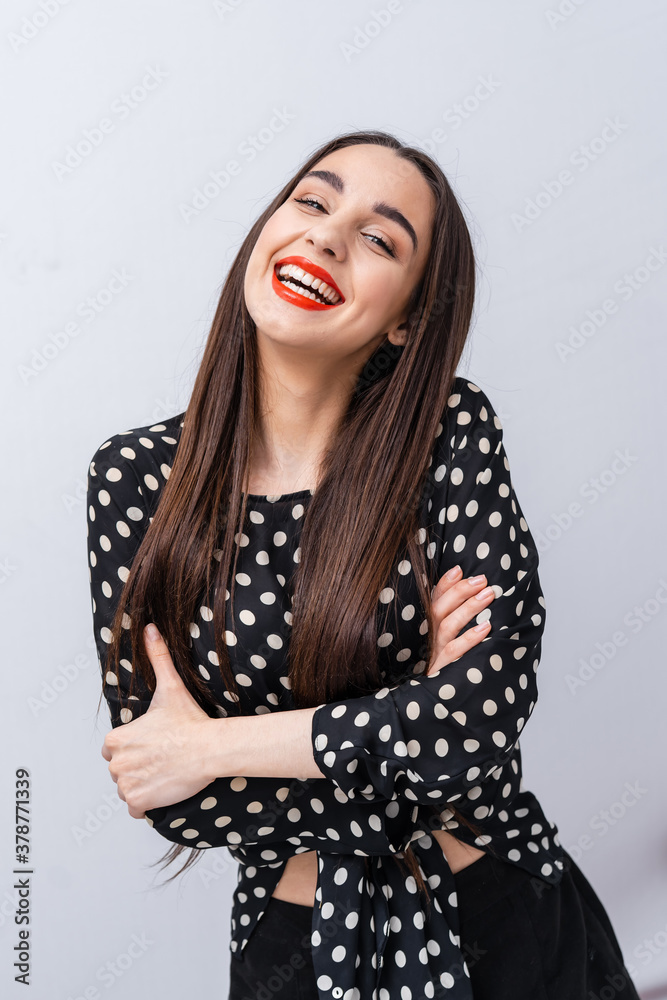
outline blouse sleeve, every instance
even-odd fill
[[[119,677],[115,674],[110,656],[111,625],[123,585],[149,523],[162,467],[143,453],[141,439],[118,434],[98,448],[89,466],[87,484],[87,540],[94,635],[102,678],[103,693],[109,708],[112,729],[132,721],[147,711],[153,694],[141,684],[127,707],[121,708],[119,691],[126,705],[132,668],[132,654],[128,630],[122,633]],[[342,807],[350,829],[356,830],[361,837],[378,811],[365,802],[352,802],[328,779],[247,778],[240,776],[215,779],[204,789],[184,801],[146,811],[147,821],[164,839],[190,847],[236,846],[248,842],[283,842],[304,830],[304,822],[312,837],[325,836],[334,815],[340,817]]]
[[[490,618],[491,628],[488,637],[431,676],[412,677],[401,683],[361,697],[338,700],[318,706],[312,721],[312,746],[317,767],[347,794],[372,800],[400,795],[421,804],[441,805],[462,797],[471,786],[486,780],[509,759],[537,700],[536,676],[545,621],[545,606],[538,575],[538,553],[512,485],[500,421],[483,390],[459,377],[449,398],[432,458],[430,476],[433,487],[431,521],[438,521],[443,542],[435,581],[458,562],[465,578],[483,573],[495,591],[495,599],[458,633]]]
[[[111,627],[123,585],[129,575],[133,559],[150,524],[150,510],[133,457],[141,446],[130,437],[119,440],[116,436],[98,447],[89,466],[87,484],[87,541],[94,636],[102,677],[103,694],[108,704],[112,729],[147,712],[152,694],[145,685],[137,686],[138,693],[130,699],[128,707],[121,708],[119,692],[123,693],[126,705],[132,669],[132,651],[129,639],[129,629],[122,629],[119,677],[115,673],[110,655]]]

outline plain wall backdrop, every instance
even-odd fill
[[[96,448],[113,433],[160,420],[185,408],[222,282],[243,237],[262,207],[321,142],[343,131],[379,127],[434,154],[447,174],[470,221],[481,274],[471,339],[459,370],[486,390],[501,419],[517,495],[539,547],[547,612],[538,704],[521,740],[525,780],[609,911],[637,987],[654,997],[667,976],[667,807],[665,803],[665,630],[667,583],[664,478],[667,246],[664,127],[667,6],[657,0],[518,0],[329,2],[234,0],[216,2],[5,0],[0,17],[3,157],[0,238],[3,433],[0,577],[4,701],[0,793],[0,991],[7,999],[26,995],[15,981],[15,771],[24,766],[31,773],[31,996],[36,999],[227,996],[229,917],[237,866],[225,849],[210,850],[180,882],[155,889],[177,866],[159,876],[151,865],[171,846],[119,800],[100,751],[109,724],[94,647],[86,549],[85,487],[88,464]]]

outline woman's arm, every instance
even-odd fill
[[[477,386],[459,378],[459,392],[452,393],[432,464],[433,479],[444,484],[433,496],[432,519],[443,525],[445,543],[439,563],[438,578],[458,562],[465,577],[484,573],[497,596],[477,617],[478,622],[490,618],[491,630],[487,638],[433,675],[411,678],[402,683],[362,697],[340,699],[317,707],[313,718],[312,743],[315,764],[349,796],[371,801],[396,795],[443,807],[498,771],[508,759],[537,700],[536,676],[545,621],[545,605],[538,575],[538,552],[513,488],[499,420],[488,398]]]
[[[317,709],[313,707],[280,712],[271,712],[256,716],[241,716],[210,720],[206,759],[206,772],[212,780],[220,775],[230,776],[242,774],[247,777],[287,777],[297,775],[302,780],[325,777],[314,760],[311,736],[313,715]]]
[[[216,777],[202,791],[181,802],[147,811],[146,819],[165,839],[191,847],[230,846],[248,842],[281,843],[305,830],[307,837],[325,836],[333,815],[348,822],[341,827],[356,839],[378,830],[378,809],[371,804],[351,801],[315,767],[310,742],[310,723],[305,726],[303,714],[293,722],[301,725],[300,754],[292,758],[290,768],[274,767],[281,778],[246,776],[245,760],[255,768],[260,758],[276,762],[297,747],[290,737],[293,712],[278,712],[262,717],[245,717],[210,720],[223,746],[231,733],[244,736],[238,762],[225,777]],[[132,668],[132,653],[128,631],[122,631],[119,675],[110,666],[110,629],[123,585],[146,530],[157,499],[157,490],[150,494],[143,476],[149,476],[150,487],[165,482],[161,464],[143,444],[141,434],[117,434],[98,448],[90,464],[87,483],[87,540],[94,635],[102,677],[102,686],[113,730],[141,717],[148,709],[153,694],[139,682],[136,695],[126,704]],[[261,723],[273,727],[271,734],[280,744],[253,745],[246,751],[244,742],[253,736],[252,724]],[[315,709],[304,710],[310,720]],[[306,775],[320,780],[302,780]]]
[[[491,775],[508,759],[537,700],[536,673],[546,612],[538,575],[538,553],[514,492],[499,419],[484,392],[459,379],[465,392],[451,395],[447,418],[435,452],[434,479],[444,485],[433,497],[433,508],[444,528],[445,543],[439,563],[438,578],[458,562],[465,577],[484,573],[497,594],[489,607],[476,616],[476,622],[491,620],[490,636],[433,675],[414,678],[375,693],[287,713],[286,717],[271,715],[214,721],[211,731],[211,766],[218,775],[277,776],[297,773],[305,777],[327,776],[350,797],[372,801],[403,795],[415,802],[442,805]]]

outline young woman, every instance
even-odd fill
[[[475,288],[475,259],[463,214],[444,175],[433,159],[376,130],[336,137],[312,155],[253,225],[228,273],[188,407],[162,423],[115,433],[95,451],[88,479],[88,541],[95,634],[112,726],[101,750],[131,816],[145,819],[175,845],[166,858],[194,849],[182,871],[208,848],[226,846],[239,865],[231,922],[230,1000],[263,996],[394,1000],[445,995],[460,1000],[585,1000],[605,989],[621,1000],[638,1000],[603,904],[558,840],[557,829],[522,782],[519,737],[537,699],[536,674],[545,619],[536,548],[513,487],[499,419],[481,387],[455,374],[469,331]]]

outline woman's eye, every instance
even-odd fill
[[[381,245],[392,257],[396,255],[393,250],[385,240],[375,234],[363,234],[369,236],[372,240],[377,240],[379,245]]]
[[[323,209],[323,205],[315,199],[309,198],[295,198],[294,200],[299,203],[310,204]]]
[[[387,242],[387,241],[375,234],[362,234],[369,237],[382,247],[391,257],[395,257],[395,253],[391,246]],[[325,208],[319,201],[313,198],[303,197],[305,198],[294,198],[294,201],[301,204],[308,204],[320,209]]]

